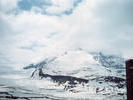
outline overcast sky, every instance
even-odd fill
[[[11,58],[10,60],[14,59],[23,62],[26,60],[31,59],[34,61],[42,58],[60,54],[68,50],[80,48],[90,51],[99,51],[118,54],[129,58],[133,57],[133,0],[0,0],[0,51],[1,59]]]

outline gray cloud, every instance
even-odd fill
[[[109,0],[107,1],[106,1],[98,6],[95,13],[97,17],[98,16],[101,20],[101,24],[102,24],[100,28],[104,31],[109,33],[113,32],[114,34],[114,30],[116,32],[118,31],[119,33],[119,30],[122,30],[128,27],[133,26],[133,19],[132,21],[133,15],[133,10],[132,12],[133,7],[132,4],[133,6],[133,1],[131,0],[120,0],[122,1],[118,0]]]
[[[110,1],[106,1],[98,6],[95,13],[97,15],[100,20],[99,29],[101,33],[101,36],[105,43],[105,44],[110,45],[111,48],[109,49],[114,49],[118,52],[123,52],[124,54],[129,56],[131,52],[133,49],[132,45],[133,43],[133,18],[133,10],[132,12],[133,6],[133,1],[131,0],[125,0],[127,1],[121,0],[108,0]]]

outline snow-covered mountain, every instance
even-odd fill
[[[87,52],[83,50],[72,50],[74,51],[69,51],[64,53],[59,56],[51,58],[48,58],[43,61],[39,63],[30,65],[23,68],[26,69],[35,68],[35,71],[31,73],[33,79],[40,79],[39,72],[40,68],[41,69],[43,74],[45,74],[55,76],[59,75],[64,76],[70,76],[76,78],[81,78],[89,81],[85,84],[80,86],[81,87],[79,90],[78,86],[73,87],[70,89],[68,90],[75,91],[86,91],[89,93],[107,95],[113,95],[111,94],[118,95],[123,95],[126,93],[125,78],[125,65],[124,63],[125,59],[114,55],[106,55],[100,52],[98,53]],[[52,81],[52,79],[48,78],[48,80]]]
[[[102,66],[109,67],[113,67],[117,69],[125,69],[124,65],[125,67],[125,59],[114,55],[103,55],[101,52],[96,54],[95,52],[94,59],[100,63],[101,63]]]
[[[95,72],[95,75],[115,75],[119,74],[120,75],[118,76],[123,75],[126,73],[122,70],[125,70],[125,59],[114,55],[105,55],[100,52],[101,53],[89,53],[82,50],[78,50],[76,51],[72,51],[66,52],[63,54],[57,57],[53,57],[47,58],[40,62],[36,64],[31,64],[25,67],[24,68],[24,69],[37,68],[41,68],[43,69],[45,73],[53,74],[53,75],[57,74],[66,75],[75,75],[80,77],[84,77],[92,74],[89,72],[93,72],[93,75]],[[121,72],[120,74],[119,72],[118,74],[118,70]],[[83,72],[82,75],[81,74],[81,72]]]

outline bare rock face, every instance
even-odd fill
[[[84,83],[88,83],[89,81],[87,79],[79,78],[71,76],[60,75],[56,75],[44,74],[41,68],[39,69],[37,69],[32,73],[31,77],[33,77],[35,72],[38,71],[38,75],[41,79],[44,78],[49,78],[54,82],[58,82],[56,83],[62,84],[68,82],[68,84],[72,85]]]

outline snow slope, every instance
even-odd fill
[[[94,95],[98,96],[99,95],[107,97],[109,96],[116,95],[116,97],[120,96],[123,98],[125,98],[126,91],[125,80],[125,69],[124,60],[126,59],[113,55],[105,55],[100,52],[101,53],[92,52],[94,53],[84,51],[84,50],[76,50],[71,51],[68,51],[63,54],[59,55],[61,56],[50,58],[48,58],[41,62],[37,64],[33,64],[35,69],[34,74],[33,72],[30,74],[33,74],[33,80],[40,80],[39,76],[39,72],[38,69],[42,69],[44,74],[57,75],[67,75],[79,78],[81,78],[89,80],[89,82],[88,83],[83,85],[79,84],[75,87],[69,89],[68,91],[79,93],[89,93],[90,95]],[[53,82],[52,80],[48,78],[49,79],[44,79],[42,80]],[[67,84],[62,84],[64,87],[69,84],[65,83]],[[29,69],[31,68],[27,68],[25,69]],[[95,96],[92,97],[92,98],[93,99]],[[41,63],[44,62],[46,63]]]

